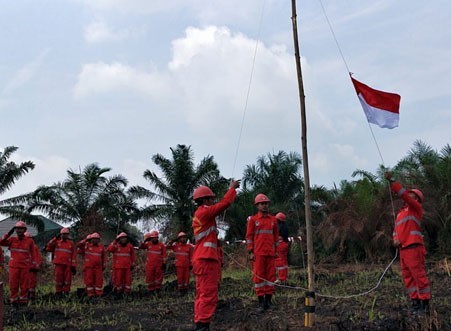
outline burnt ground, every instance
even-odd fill
[[[53,330],[125,331],[130,330],[175,330],[186,331],[194,329],[192,321],[194,290],[184,297],[179,297],[174,289],[175,281],[168,280],[161,296],[147,297],[139,287],[128,298],[118,299],[109,294],[93,303],[74,292],[70,297],[62,300],[55,300],[52,294],[43,294],[31,305],[14,310],[10,305],[5,305],[4,320],[5,330]],[[435,263],[428,273],[432,286],[431,315],[413,315],[409,308],[409,303],[402,286],[399,268],[396,264],[387,274],[378,289],[366,295],[350,298],[331,298],[318,295],[316,301],[315,326],[310,330],[401,330],[409,331],[432,330],[451,330],[451,278],[446,269],[442,268],[440,263]],[[220,299],[214,319],[211,324],[211,330],[217,331],[280,330],[298,330],[304,328],[304,290],[298,289],[279,288],[274,298],[275,307],[263,314],[258,314],[256,310],[257,305],[255,296],[252,292],[252,284],[246,272],[226,272],[220,288]],[[315,273],[318,293],[322,295],[345,296],[366,291],[375,285],[384,267],[359,265],[349,266],[318,268]],[[305,286],[304,272],[292,270],[289,286]]]

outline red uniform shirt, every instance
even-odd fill
[[[133,266],[134,268],[136,258],[134,248],[132,244],[128,243],[124,246],[121,245],[114,241],[108,246],[107,251],[113,253],[113,268],[124,269],[129,268]]]
[[[147,254],[146,263],[148,265],[156,265],[166,263],[167,256],[166,251],[166,246],[162,243],[158,242],[157,244],[153,244],[151,241],[147,241],[143,243],[142,242],[139,248],[141,249],[145,249]]]
[[[80,255],[81,253],[84,257],[84,268],[100,268],[104,269],[106,264],[106,253],[105,248],[103,244],[94,245],[93,243],[83,240],[77,244],[77,246]]]
[[[278,243],[276,250],[278,254],[277,258],[276,259],[276,266],[282,266],[287,265],[287,258],[289,246],[288,243],[282,240],[279,240]]]
[[[397,214],[393,236],[393,240],[398,240],[400,243],[400,247],[403,248],[413,244],[419,244],[424,245],[424,242],[422,232],[422,223],[423,209],[421,203],[408,195],[409,191],[403,188],[401,184],[394,182],[392,185],[392,190],[400,196],[405,203],[401,210]]]
[[[277,219],[273,216],[269,214],[265,215],[259,212],[258,213],[248,218],[246,235],[247,249],[257,255],[262,255],[275,256],[275,249],[278,242],[278,228]]]
[[[8,246],[11,253],[11,257],[9,261],[9,267],[20,268],[26,269],[32,267],[30,266],[36,267],[35,262],[34,242],[32,238],[24,237],[21,240],[17,237],[9,237],[6,233],[3,237],[0,243],[3,246]]]
[[[71,266],[76,266],[76,254],[75,245],[73,241],[53,238],[46,246],[46,251],[54,253],[53,264],[59,264]]]
[[[167,247],[167,249],[172,250],[173,250],[175,258],[175,266],[178,267],[187,267],[191,266],[191,260],[193,253],[193,247],[191,244],[185,243],[185,244],[178,242],[177,242],[172,245]]]
[[[216,222],[216,217],[219,215],[232,204],[236,196],[236,190],[232,188],[227,191],[222,200],[215,204],[210,206],[205,205],[199,206],[195,212],[192,223],[195,241],[195,246],[193,254],[193,261],[200,259],[208,259],[219,260],[217,248],[218,248],[218,241],[217,236],[218,232]]]

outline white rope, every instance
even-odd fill
[[[338,299],[347,299],[361,296],[366,295],[376,290],[380,285],[385,275],[394,262],[398,256],[398,250],[396,250],[395,256],[384,270],[380,277],[375,286],[368,290],[360,293],[347,295],[343,296],[322,294],[315,291],[315,295],[319,297]],[[300,286],[292,286],[275,283],[261,277],[257,275],[249,268],[238,261],[229,254],[224,251],[224,255],[225,254],[238,265],[242,267],[242,268],[251,272],[253,276],[257,277],[257,278],[270,284],[270,285],[282,288],[297,290],[309,291],[308,289]]]

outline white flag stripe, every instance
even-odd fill
[[[382,109],[376,108],[367,104],[367,103],[360,92],[358,96],[361,103],[363,109],[366,115],[368,122],[377,125],[382,128],[387,128],[392,129],[398,127],[399,119],[399,114],[395,113]]]

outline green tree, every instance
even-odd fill
[[[148,189],[140,186],[131,187],[129,191],[132,196],[138,199],[145,199],[146,205],[141,208],[141,218],[148,220],[153,220],[159,223],[159,227],[165,236],[172,238],[180,231],[187,232],[191,238],[192,234],[191,222],[195,207],[191,197],[194,189],[200,185],[207,185],[217,194],[222,191],[227,184],[226,180],[220,176],[217,164],[214,161],[213,156],[208,156],[202,159],[196,167],[194,161],[194,156],[190,146],[178,144],[175,148],[170,148],[173,159],[169,159],[160,154],[155,154],[152,158],[152,160],[162,173],[161,177],[151,170],[145,170],[143,176],[149,183],[152,188]]]
[[[19,148],[12,146],[4,148],[3,152],[0,152],[0,196],[10,189],[15,183],[19,179],[30,171],[34,169],[35,166],[33,162],[29,161],[23,162],[18,164],[10,160],[12,154],[16,152]],[[24,208],[22,204],[20,204],[21,201],[20,197],[15,197],[10,199],[0,200],[0,213],[3,214],[15,217],[27,216],[24,213]],[[32,223],[37,221],[35,219],[27,217],[26,220]]]
[[[50,218],[71,224],[83,234],[108,228],[118,231],[130,222],[136,222],[138,218],[136,202],[126,194],[127,181],[121,174],[108,177],[105,175],[112,169],[100,167],[96,164],[89,164],[81,171],[67,170],[67,179],[50,186],[41,186],[27,198],[29,210],[37,210],[46,213]]]

